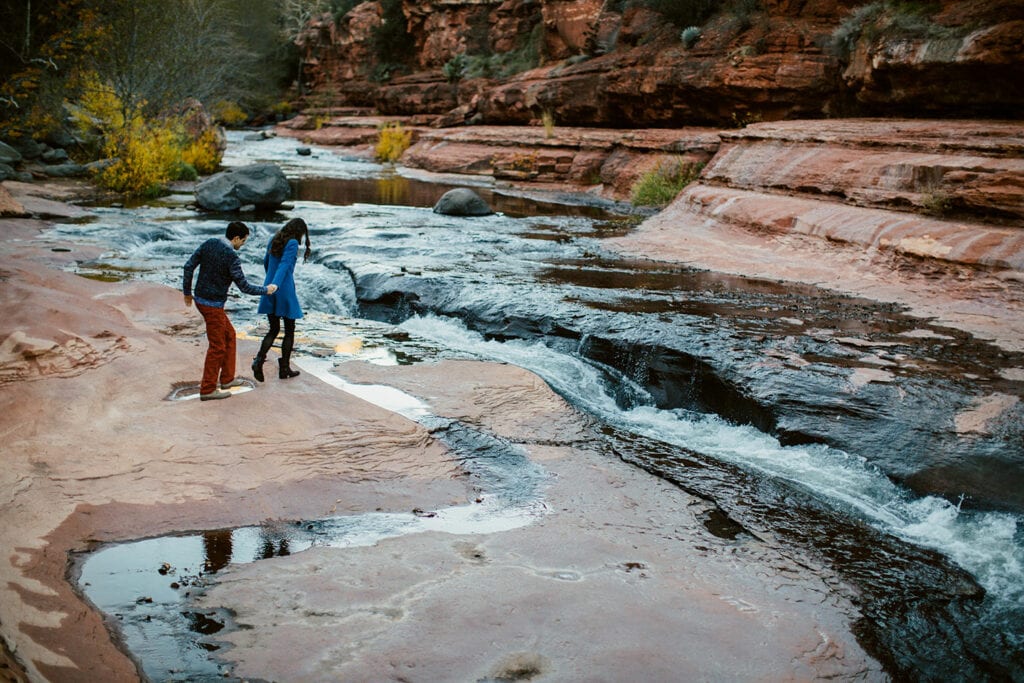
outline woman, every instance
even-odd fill
[[[311,251],[307,224],[300,218],[292,218],[269,241],[264,260],[266,272],[265,285],[276,284],[278,289],[273,295],[265,295],[261,297],[257,313],[268,315],[269,331],[263,339],[258,353],[251,364],[254,376],[259,382],[264,382],[263,364],[270,349],[281,329],[281,319],[284,319],[284,335],[281,345],[281,357],[279,361],[279,378],[284,379],[299,376],[299,372],[291,369],[289,363],[294,341],[295,321],[304,316],[295,292],[294,273],[300,242],[304,236],[306,245],[303,262],[308,261]]]

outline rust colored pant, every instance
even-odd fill
[[[206,394],[216,391],[218,383],[225,384],[233,380],[235,376],[236,354],[236,333],[223,308],[205,306],[195,302],[197,308],[205,320],[208,343],[200,389],[200,394]]]

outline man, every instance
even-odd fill
[[[208,344],[200,390],[200,399],[204,401],[228,398],[232,394],[224,389],[243,384],[235,375],[236,353],[236,333],[224,309],[230,285],[233,281],[243,293],[254,295],[273,294],[277,289],[276,285],[261,286],[250,284],[245,277],[237,251],[246,243],[250,230],[244,223],[237,221],[228,224],[224,238],[209,238],[197,249],[184,265],[183,291],[186,308],[193,304],[192,287],[194,269],[199,266],[194,298],[195,304],[205,321]]]

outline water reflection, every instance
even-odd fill
[[[247,550],[251,551],[252,557],[233,558],[235,530],[223,530],[207,531],[202,533],[203,573],[208,574],[216,573],[227,566],[233,561],[242,562],[291,555],[291,548],[288,535],[279,529],[259,526],[256,537],[248,548],[244,547],[238,548],[240,556]]]
[[[422,181],[392,173],[387,173],[377,177],[367,178],[333,178],[301,177],[292,180],[293,198],[299,201],[313,201],[336,206],[364,204],[396,206],[433,207],[445,192],[463,186]],[[599,218],[609,218],[611,205],[606,206],[557,203],[529,197],[507,194],[483,187],[473,187],[472,189],[497,212],[514,217],[539,216],[569,216]]]
[[[213,573],[222,569],[230,563],[232,554],[232,532],[229,530],[205,531],[202,536],[204,557],[205,555],[204,568],[206,572]]]
[[[268,559],[274,557],[280,557],[287,556],[291,554],[288,537],[278,532],[269,529],[265,527],[260,528],[261,543],[258,555],[255,559]]]

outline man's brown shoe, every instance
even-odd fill
[[[224,399],[229,398],[232,394],[228,391],[216,390],[206,394],[200,394],[200,401],[215,400]]]
[[[241,387],[248,386],[248,382],[241,377],[237,377],[229,382],[225,384],[220,384],[220,389],[225,390],[234,387]]]

